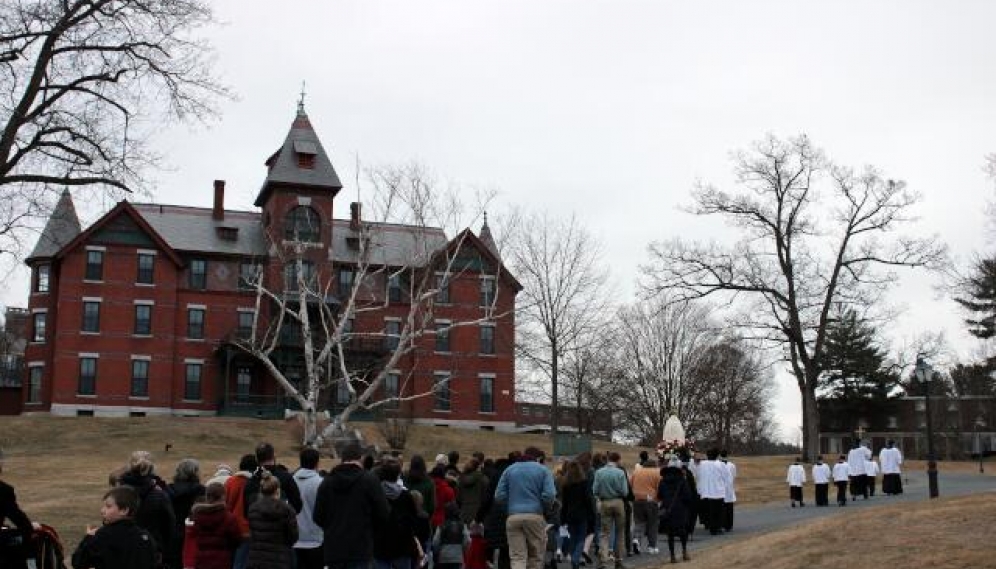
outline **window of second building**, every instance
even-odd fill
[[[401,324],[401,320],[387,320],[385,323],[385,347],[389,350],[394,350],[398,348],[400,344]]]
[[[401,301],[402,297],[402,283],[401,274],[395,273],[388,276],[388,296],[389,302],[396,303]]]
[[[139,253],[137,260],[138,268],[136,282],[140,284],[154,284],[154,267],[155,255],[148,253]]]
[[[132,397],[148,397],[149,375],[150,361],[147,359],[132,359],[132,370],[131,389],[130,393]]]
[[[151,335],[151,331],[152,305],[148,304],[135,304],[135,314],[134,335]]]
[[[33,327],[32,342],[44,343],[46,339],[46,330],[47,312],[37,312],[33,314]]]
[[[78,395],[95,395],[95,387],[97,372],[97,358],[88,356],[86,357],[81,357],[79,361],[80,368],[79,369]]]
[[[190,401],[197,401],[201,399],[201,386],[202,370],[203,364],[188,362],[186,365],[184,394],[184,399]]]
[[[399,408],[399,402],[397,399],[400,395],[400,374],[396,372],[392,372],[387,374],[384,381],[384,396],[389,402],[385,405],[389,408]]]
[[[205,309],[201,308],[188,308],[188,316],[187,337],[190,339],[204,339],[204,331]]]
[[[202,259],[195,259],[190,261],[189,272],[189,286],[191,289],[202,290],[206,289],[207,273],[207,261]]]
[[[495,411],[494,404],[494,377],[490,376],[480,376],[480,411],[486,413],[491,413]]]
[[[338,293],[345,301],[345,297],[350,294],[353,286],[355,273],[352,268],[340,268],[337,275],[338,279],[337,278]]]
[[[85,273],[85,280],[96,281],[102,281],[103,269],[104,250],[87,249],[87,261]]]
[[[241,366],[237,368],[236,397],[236,401],[240,403],[249,403],[252,386],[252,369],[247,366]]]
[[[35,274],[35,292],[42,293],[48,293],[50,289],[50,265],[44,264],[36,267]]]
[[[44,367],[40,365],[36,365],[29,368],[29,385],[27,403],[41,403],[41,396],[42,380],[44,371]]]
[[[450,333],[451,321],[440,321],[435,321],[435,352],[450,352]]]
[[[495,354],[495,326],[491,325],[481,325],[479,329],[480,331],[480,343],[479,350],[481,354]]]
[[[241,290],[253,290],[256,288],[258,279],[261,277],[261,268],[259,264],[251,261],[242,261],[240,265],[239,281],[238,285]]]
[[[249,339],[251,336],[253,328],[254,312],[247,310],[240,310],[238,313],[238,325],[237,334],[240,339]]]
[[[101,303],[98,301],[84,300],[83,305],[83,310],[81,330],[88,333],[98,333],[100,330],[100,307]]]
[[[480,278],[480,306],[485,307],[492,307],[495,301],[496,287],[496,280],[494,277],[487,276]]]
[[[438,411],[447,411],[451,410],[451,391],[450,384],[451,376],[449,372],[434,372],[434,409]]]

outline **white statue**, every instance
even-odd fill
[[[664,427],[662,439],[664,441],[669,442],[677,440],[681,443],[683,443],[685,439],[685,431],[680,421],[676,415],[671,414],[667,420]]]

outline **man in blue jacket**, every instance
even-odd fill
[[[547,536],[544,513],[556,500],[556,490],[552,475],[548,469],[541,464],[544,452],[534,447],[527,447],[524,452],[520,461],[507,468],[500,478],[495,494],[495,501],[507,505],[508,516],[506,527],[511,569],[542,569]]]

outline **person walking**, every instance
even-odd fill
[[[424,458],[420,455],[413,455],[409,463],[409,470],[404,474],[403,479],[405,487],[411,491],[417,491],[422,495],[424,502],[424,509],[431,519],[435,508],[435,484],[429,475]]]
[[[589,483],[587,474],[580,463],[576,461],[568,462],[561,492],[562,497],[561,520],[567,527],[568,535],[567,550],[570,556],[571,569],[579,569],[582,561],[582,555],[587,537],[594,529],[596,513],[595,501]]]
[[[264,442],[259,444],[255,450],[256,458],[260,468],[266,470],[278,480],[280,484],[280,493],[281,499],[289,504],[294,509],[295,514],[300,512],[302,508],[302,502],[297,484],[294,481],[292,476],[284,466],[277,463],[275,456],[275,450],[271,443]]]
[[[671,562],[676,564],[675,537],[680,540],[683,561],[691,560],[687,552],[688,530],[690,525],[694,528],[694,520],[691,515],[693,503],[693,491],[690,487],[686,473],[677,459],[672,459],[663,470],[662,479],[658,487],[657,496],[661,506],[661,513],[660,517],[661,529],[666,532],[668,539],[668,546]]]
[[[806,477],[805,470],[801,464],[802,458],[796,458],[795,462],[789,466],[786,479],[790,489],[791,508],[795,508],[798,501],[800,507],[804,507],[803,490],[803,485],[806,481]]]
[[[236,519],[243,541],[236,549],[233,559],[233,569],[244,569],[248,552],[250,531],[245,504],[245,487],[258,467],[255,454],[245,454],[240,460],[238,471],[225,481],[225,501],[226,509]]]
[[[476,520],[477,514],[489,485],[489,481],[487,477],[481,470],[479,461],[475,458],[471,458],[466,464],[458,479],[457,490],[457,503],[459,504],[462,522],[468,525]]]
[[[720,462],[727,467],[728,475],[726,485],[726,494],[724,498],[722,522],[722,529],[726,532],[732,531],[734,516],[734,507],[737,500],[735,489],[735,482],[737,475],[737,469],[735,463],[729,460],[728,451],[724,448],[720,453]]]
[[[410,492],[399,483],[401,469],[398,460],[386,459],[376,471],[389,506],[389,518],[377,531],[374,540],[374,555],[376,569],[415,569],[414,561],[418,558],[416,540],[420,540],[415,531],[418,515],[416,503]]]
[[[460,507],[454,501],[446,505],[443,524],[436,528],[433,538],[433,550],[435,554],[435,569],[462,569],[464,565],[464,555],[470,545],[471,539],[466,526],[461,519]]]
[[[812,467],[811,472],[814,484],[815,492],[815,502],[817,507],[824,507],[828,506],[828,495],[829,485],[832,475],[830,467],[823,462],[822,456],[818,456],[815,463]]]
[[[624,525],[626,521],[624,501],[629,493],[629,487],[626,473],[619,464],[621,458],[619,453],[613,451],[608,454],[608,463],[595,472],[592,492],[599,501],[599,512],[601,519],[600,567],[604,567],[610,560],[610,539],[614,534],[615,538],[612,550],[614,554],[614,562],[616,569],[624,568],[623,560],[627,547]]]
[[[847,458],[850,474],[850,485],[852,502],[860,494],[867,500],[868,496],[867,481],[867,469],[866,462],[871,456],[871,452],[867,447],[863,446],[860,439],[855,439],[853,447],[849,452]]]
[[[636,467],[630,479],[635,500],[633,504],[634,532],[634,549],[639,552],[639,542],[641,534],[646,537],[648,554],[658,554],[657,543],[659,519],[659,510],[657,498],[657,492],[662,476],[656,461],[647,457],[641,464]]]
[[[867,494],[872,497],[874,497],[876,489],[876,482],[879,469],[879,465],[875,461],[874,457],[870,457],[866,462],[866,474]]]
[[[726,494],[726,488],[728,481],[729,473],[725,466],[718,462],[719,450],[714,448],[707,451],[707,460],[701,461],[697,470],[697,484],[703,512],[705,516],[705,522],[711,535],[719,535],[723,533],[722,526],[722,509]]]
[[[120,477],[120,484],[134,488],[138,497],[137,506],[128,517],[133,519],[135,524],[149,533],[155,541],[160,559],[172,550],[176,521],[170,498],[160,485],[161,480],[156,477],[154,471],[155,467],[151,453],[144,451],[134,451],[130,457],[128,470]]]
[[[298,539],[297,512],[287,503],[281,500],[281,481],[268,471],[261,474],[259,497],[250,505],[247,516],[250,528],[250,542],[246,565],[248,569],[291,569],[294,564],[293,545]]]
[[[226,510],[224,485],[218,483],[209,483],[205,491],[205,502],[193,504],[191,512],[192,527],[188,538],[194,541],[195,558],[193,564],[184,563],[184,567],[193,567],[197,569],[231,569],[233,562],[233,554],[242,541],[242,534],[236,518]]]
[[[507,512],[506,529],[511,569],[542,569],[547,539],[544,514],[553,504],[556,498],[556,490],[553,477],[549,470],[540,463],[543,457],[543,452],[534,447],[527,447],[518,461],[509,466],[501,475],[495,493],[494,501],[505,506]]]
[[[893,440],[888,440],[885,448],[880,451],[879,458],[881,469],[883,475],[882,486],[882,493],[888,495],[897,495],[902,494],[901,466],[903,461],[902,453],[896,448]]]
[[[320,457],[319,451],[311,447],[305,447],[299,454],[299,468],[293,475],[293,479],[298,488],[302,503],[302,508],[297,515],[298,539],[293,547],[296,563],[296,569],[323,569],[324,565],[323,544],[323,531],[313,520],[313,515],[318,489],[322,481],[321,477],[318,472]]]
[[[362,465],[362,451],[357,443],[346,445],[341,454],[342,463],[335,467],[319,486],[312,520],[324,530],[323,546],[325,563],[328,569],[367,569],[373,560],[374,529],[386,523],[391,511],[380,482],[374,474],[365,470]]]
[[[838,461],[834,466],[832,470],[833,481],[837,489],[837,502],[839,507],[847,506],[847,488],[850,476],[850,469],[845,455],[840,455]]]
[[[177,463],[172,481],[167,488],[175,518],[173,532],[173,539],[169,550],[164,552],[165,564],[172,568],[178,568],[182,566],[181,559],[185,537],[185,524],[189,517],[194,503],[204,497],[205,488],[200,479],[200,464],[195,458],[184,458]]]

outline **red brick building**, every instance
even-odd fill
[[[32,273],[23,395],[25,413],[46,412],[58,415],[139,416],[148,414],[281,416],[289,403],[266,369],[233,344],[250,331],[258,299],[251,281],[260,274],[268,290],[289,292],[300,269],[327,288],[330,306],[342,306],[354,286],[363,286],[356,297],[366,308],[349,320],[352,337],[345,345],[349,360],[373,368],[387,361],[400,321],[414,311],[402,280],[428,274],[441,286],[430,301],[415,311],[437,332],[417,336],[391,371],[383,390],[403,397],[425,392],[431,395],[404,402],[390,412],[408,415],[420,423],[498,428],[514,428],[514,297],[521,287],[503,267],[486,222],[479,235],[468,229],[449,239],[441,229],[365,221],[359,204],[351,204],[349,219],[333,219],[341,183],[303,108],[299,111],[283,144],[266,162],[267,174],[255,203],[259,211],[225,210],[223,181],[214,182],[212,208],[121,202],[87,229],[81,227],[69,192],[64,193],[27,261]],[[290,380],[299,379],[304,355],[299,336],[281,329],[281,345],[271,358]],[[376,268],[360,283],[354,283],[362,238],[376,246],[365,262]],[[349,390],[329,388],[319,407],[333,410],[344,403]],[[273,310],[261,302],[259,319],[265,322]],[[286,263],[288,250],[302,261]]]

